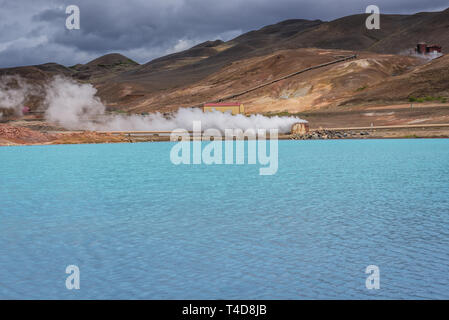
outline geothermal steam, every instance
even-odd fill
[[[14,115],[22,115],[22,112],[25,101],[28,96],[35,94],[35,87],[27,83],[17,76],[3,76],[0,81],[0,109],[11,111]],[[4,112],[0,112],[0,119],[3,113]]]
[[[135,115],[112,115],[106,113],[106,108],[96,95],[96,90],[91,84],[81,84],[71,79],[56,76],[45,87],[45,93],[46,119],[50,122],[55,123],[71,130],[118,131],[171,131],[175,129],[181,129],[192,130],[193,121],[201,121],[202,130],[213,128],[223,131],[227,129],[240,129],[244,130],[251,129],[278,129],[280,133],[288,133],[294,123],[305,121],[297,117],[268,117],[260,115],[252,115],[248,117],[241,115],[231,115],[230,113],[212,112],[203,113],[202,109],[190,109],[182,108],[171,116],[165,117],[158,112],[147,116]]]
[[[442,53],[434,52],[429,53],[425,54],[420,54],[416,52],[413,50],[405,50],[403,51],[402,51],[398,54],[411,56],[413,57],[422,59],[428,61],[430,61],[440,57],[444,55]]]

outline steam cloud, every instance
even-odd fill
[[[402,51],[398,54],[405,55],[406,55],[418,58],[429,61],[433,60],[442,56],[443,56],[443,54],[438,52],[432,52],[425,54],[420,54],[416,52],[413,50],[404,50],[406,51]]]
[[[0,120],[6,111],[15,115],[22,115],[22,112],[26,98],[32,95],[36,94],[36,87],[29,84],[22,79],[18,76],[3,76],[0,81]]]
[[[45,114],[47,121],[58,124],[69,130],[118,131],[171,131],[177,129],[192,130],[193,121],[201,121],[202,129],[214,128],[224,132],[225,129],[240,129],[244,130],[251,129],[278,129],[280,133],[286,133],[290,131],[292,124],[300,122],[307,122],[297,117],[268,117],[260,115],[252,115],[248,117],[243,115],[234,115],[217,111],[204,113],[201,109],[190,109],[182,108],[168,118],[158,112],[147,116],[135,115],[114,115],[106,113],[106,107],[96,95],[97,90],[91,84],[81,84],[71,79],[55,76],[45,87],[45,95],[44,104],[46,108]],[[31,89],[27,84],[22,90],[14,93],[15,99],[11,99],[10,105],[20,106],[24,98]],[[0,96],[1,98],[4,90],[2,86]]]

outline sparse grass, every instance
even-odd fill
[[[288,116],[292,115],[287,111],[284,111],[282,112],[275,113],[268,115],[271,116],[278,116],[281,117]]]
[[[264,116],[269,117],[273,117],[277,116],[280,117],[284,117],[295,116],[300,117],[306,114],[308,114],[303,112],[291,113],[287,111],[283,111],[279,112],[271,112],[263,113]]]
[[[112,112],[120,114],[126,114],[129,112],[122,110],[113,110]]]
[[[411,134],[413,135],[407,135],[402,138],[408,139],[412,139],[421,138],[415,134]]]
[[[431,96],[419,97],[419,98],[412,96],[409,97],[409,102],[413,102],[420,103],[427,102],[438,101],[442,103],[446,103],[447,102],[447,98],[445,97],[440,97],[442,96],[436,97]]]
[[[364,90],[368,88],[367,87],[366,85],[361,87],[357,89],[356,88],[356,92],[359,92]]]

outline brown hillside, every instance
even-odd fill
[[[377,101],[389,102],[407,101],[411,98],[428,98],[449,97],[449,56],[447,55],[424,64],[404,74],[395,77],[391,77],[382,82],[370,85],[367,89],[354,95],[353,97],[346,101],[346,103],[357,104],[364,102]]]
[[[105,83],[98,83],[100,95],[115,107],[133,110],[151,111],[160,108],[171,108],[177,105],[185,106],[202,100],[217,97],[216,92],[226,93],[231,92],[228,88],[245,89],[244,82],[249,86],[258,82],[247,75],[242,83],[229,83],[226,74],[238,62],[243,72],[245,68],[243,61],[259,58],[263,59],[282,50],[295,50],[303,48],[313,48],[361,51],[396,54],[413,49],[418,41],[436,42],[449,49],[447,10],[443,12],[429,13],[421,13],[413,15],[381,15],[381,30],[367,30],[365,26],[366,14],[348,16],[330,22],[302,20],[288,20],[247,33],[227,42],[215,41],[202,44],[185,51],[160,58],[129,71],[110,78]],[[196,96],[168,101],[166,97],[182,96],[181,93],[193,87],[200,88],[211,79],[215,86],[212,90],[199,91],[194,90]],[[294,72],[302,56],[288,55],[283,73]],[[275,76],[277,70],[269,70],[271,64],[261,64],[259,73]],[[235,70],[237,78],[241,76],[240,70]],[[259,79],[259,83],[264,79],[263,75]],[[359,87],[366,86],[364,81]],[[180,91],[173,95],[173,90]],[[322,61],[317,57],[316,62]],[[209,83],[205,88],[211,87]]]
[[[356,53],[360,56],[355,60],[308,72],[255,91],[238,98],[245,103],[249,112],[288,111],[292,112],[322,108],[381,102],[406,102],[411,97],[438,96],[448,96],[448,59],[444,57],[428,63],[424,60],[396,54],[410,50],[420,41],[440,44],[446,52],[449,48],[449,9],[443,12],[421,13],[410,15],[381,15],[381,30],[367,30],[365,26],[366,14],[353,15],[328,22],[317,20],[288,20],[246,33],[230,41],[208,41],[184,51],[162,57],[141,65],[119,54],[109,54],[82,65],[77,65],[69,68],[54,64],[0,70],[0,74],[19,74],[34,81],[42,81],[55,74],[62,74],[93,84],[98,88],[100,97],[106,102],[109,108],[137,112],[168,111],[216,99],[239,92],[308,67]]]
[[[240,92],[300,70],[316,65],[336,60],[354,53],[350,51],[313,49],[297,49],[293,50],[281,50],[274,53],[236,61],[200,81],[178,88],[156,92],[146,92],[146,87],[139,84],[119,83],[99,87],[99,93],[109,104],[135,112],[170,111],[182,107],[192,106]],[[244,95],[237,99],[246,104],[246,111],[253,112],[286,111],[295,112],[339,105],[344,103],[366,87],[388,80],[391,76],[403,74],[424,62],[420,59],[410,57],[391,55],[383,55],[371,53],[361,53],[358,59],[307,72]]]

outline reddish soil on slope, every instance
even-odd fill
[[[36,131],[26,128],[13,126],[5,124],[0,124],[0,144],[36,144],[49,143],[57,138],[53,135],[52,135]]]

